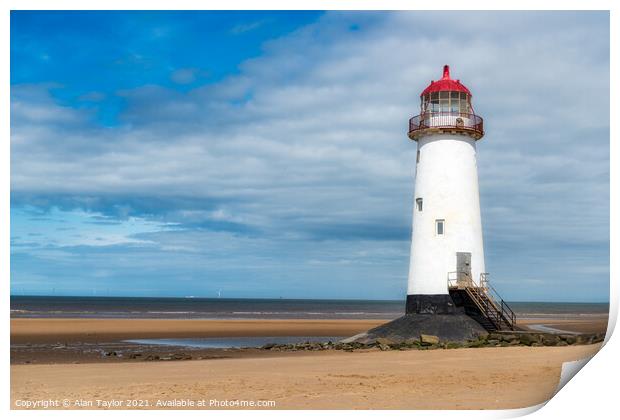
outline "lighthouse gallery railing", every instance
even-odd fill
[[[409,133],[411,134],[419,131],[433,128],[446,129],[454,129],[467,131],[471,131],[481,136],[484,134],[483,119],[479,116],[472,113],[450,112],[428,112],[412,117],[409,121]]]

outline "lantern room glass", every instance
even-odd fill
[[[421,109],[422,113],[450,113],[471,114],[471,96],[464,92],[446,91],[442,91],[438,92],[433,92],[422,97]]]

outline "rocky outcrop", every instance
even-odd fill
[[[441,340],[439,337],[421,333],[418,337],[400,341],[382,337],[366,342],[353,341],[329,342],[320,343],[316,342],[309,342],[293,344],[277,344],[273,343],[265,345],[261,349],[273,351],[311,351],[332,350],[353,351],[357,350],[378,349],[382,351],[397,350],[421,350],[494,347],[527,346],[533,347],[540,346],[569,346],[599,343],[605,339],[605,333],[575,335],[528,332],[510,332],[483,333],[473,338],[465,340]]]

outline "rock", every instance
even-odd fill
[[[519,340],[521,344],[528,345],[526,346],[531,346],[535,343],[538,343],[538,340],[536,336],[532,334],[522,334]]]
[[[518,341],[518,339],[517,335],[511,334],[504,334],[501,336],[501,340],[509,343],[516,340]]]
[[[588,344],[589,340],[589,339],[588,335],[582,334],[580,334],[576,336],[576,339],[575,344],[579,345]]]
[[[382,337],[376,339],[376,343],[379,345],[384,345],[389,346],[395,344],[394,341],[391,340],[387,338]]]
[[[411,348],[413,347],[417,347],[421,344],[419,340],[413,339],[409,339],[405,341],[404,344]]]
[[[495,333],[490,333],[487,338],[488,341],[494,340],[492,341],[497,341],[501,340],[502,336],[501,334]]]
[[[566,334],[558,335],[560,336],[558,337],[569,345],[572,345],[576,343],[576,336],[574,335]]]
[[[379,344],[378,346],[381,351],[385,351],[390,350],[390,347],[387,345],[383,344]]]
[[[265,350],[269,350],[273,348],[278,344],[275,343],[266,343],[266,344],[261,347],[261,348]]]
[[[489,339],[487,342],[488,345],[493,346],[498,345],[500,342],[500,340],[496,339]]]
[[[437,336],[422,334],[420,336],[420,340],[421,344],[426,345],[438,345],[439,343],[439,339]]]
[[[463,346],[463,344],[458,342],[447,342],[445,346],[446,349],[451,349],[462,348]]]
[[[473,340],[475,341],[470,341],[465,344],[465,347],[472,348],[477,348],[482,347],[485,345],[486,341],[480,340]]]
[[[550,335],[548,336],[543,337],[542,344],[546,346],[555,346],[561,341],[558,336]]]

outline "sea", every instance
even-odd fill
[[[204,319],[395,319],[404,313],[405,302],[400,300],[325,300],[303,299],[255,299],[199,298],[189,297],[179,298],[123,297],[30,296],[10,296],[11,318],[75,318]],[[577,319],[606,316],[609,309],[609,303],[516,302],[509,305],[520,319],[536,318]]]

